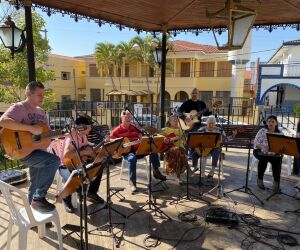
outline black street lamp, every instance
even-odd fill
[[[12,20],[10,16],[8,16],[6,21],[2,24],[0,26],[0,38],[5,48],[11,49],[10,50],[13,58],[15,53],[23,51],[23,50],[25,46],[25,38],[24,31],[17,27],[13,21]]]
[[[155,61],[159,66],[160,68],[162,61],[162,48],[159,44],[155,49],[154,51],[153,49],[153,53]]]

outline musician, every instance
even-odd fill
[[[232,131],[232,135],[230,136],[226,136],[225,132],[220,129],[216,124],[216,120],[215,116],[212,115],[208,117],[206,125],[202,127],[197,131],[207,133],[205,132],[212,133],[218,133],[220,134],[222,138],[220,138],[221,141],[224,140],[228,141],[233,139],[236,135],[237,134],[237,130]],[[220,158],[221,148],[219,147],[215,147],[217,148],[212,148],[209,153],[212,157],[212,167],[207,177],[208,178],[213,178],[214,173]],[[204,166],[201,170],[201,175],[204,175],[205,171],[205,170]],[[195,154],[194,158],[200,158],[200,157],[196,151]]]
[[[137,125],[132,124],[132,114],[128,111],[123,111],[121,114],[121,124],[112,131],[110,135],[110,139],[123,138],[127,138],[131,141],[136,141],[142,137],[141,129],[140,131],[136,126]],[[134,145],[130,153],[124,154],[123,157],[128,161],[129,175],[129,184],[133,195],[136,191],[136,171],[137,157],[135,153],[139,146],[140,145]],[[151,161],[153,169],[153,177],[160,180],[166,180],[166,177],[160,173],[159,169],[160,165],[158,154],[154,153],[151,156]]]
[[[180,177],[183,172],[187,169],[189,169],[188,166],[188,158],[187,158],[184,146],[184,136],[181,129],[179,127],[178,119],[176,115],[172,115],[168,117],[167,127],[163,128],[161,134],[167,137],[171,135],[178,137],[173,146],[172,146],[167,150],[165,154],[166,166],[166,173],[169,174],[175,173],[176,175],[178,184],[181,185],[182,181]],[[171,137],[169,140],[168,138],[168,143],[170,143]]]
[[[197,88],[194,88],[191,92],[191,99],[186,100],[179,108],[178,111],[181,114],[180,117],[181,118],[188,122],[191,120],[190,118],[185,116],[184,113],[189,113],[193,110],[195,110],[199,112],[207,108],[206,103],[198,99],[199,92]],[[193,167],[196,169],[198,164],[198,159],[195,155],[195,150],[193,149],[189,149],[189,158],[190,160],[191,158]],[[201,119],[202,115],[198,116],[199,123],[195,123],[192,129],[187,132],[193,132],[198,130],[201,126]],[[203,113],[203,115],[207,115],[206,116],[211,114],[212,113],[208,111]]]
[[[267,137],[267,133],[276,133],[283,134],[278,128],[278,124],[277,117],[271,114],[267,119],[266,123],[266,127],[259,130],[255,138],[254,143],[254,148],[253,153],[255,157],[259,160],[258,165],[258,173],[257,184],[259,188],[265,190],[264,182],[263,181],[264,173],[267,167],[267,163],[270,162],[272,165],[273,179],[274,177],[273,185],[273,189],[275,192],[278,191],[279,187],[281,168],[282,159],[280,159],[280,156],[268,152],[269,148]]]
[[[34,135],[39,135],[43,132],[42,127],[36,123],[42,123],[47,124],[50,129],[45,111],[41,108],[44,98],[44,86],[41,82],[33,81],[27,85],[25,92],[26,100],[14,104],[4,113],[0,119],[0,126],[7,129],[23,131],[27,131]],[[47,201],[46,198],[47,192],[52,183],[60,162],[58,157],[47,152],[45,147],[38,150],[35,150],[21,160],[24,165],[28,166],[30,178],[29,186],[28,199],[33,209],[46,213],[54,210],[55,206]]]
[[[87,118],[83,116],[79,116],[75,121],[76,127],[72,128],[70,135],[66,136],[63,140],[61,139],[53,141],[50,146],[49,151],[57,155],[60,159],[59,173],[66,182],[71,174],[70,170],[66,167],[65,162],[66,158],[70,159],[77,158],[78,156],[73,144],[72,145],[72,141],[74,142],[79,152],[82,157],[88,156],[90,162],[96,157],[95,153],[92,147],[87,138],[87,136],[91,130],[91,121]],[[96,178],[90,183],[87,195],[87,200],[96,203],[104,203],[104,201],[97,193],[99,189],[103,171],[102,169],[98,174]],[[63,199],[63,201],[66,212],[70,213],[74,213],[74,208],[71,202],[71,195]],[[74,168],[78,168],[75,165]]]

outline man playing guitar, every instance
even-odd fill
[[[27,85],[25,93],[26,97],[25,101],[18,102],[12,105],[3,115],[0,119],[0,127],[7,129],[23,132],[25,131],[37,136],[41,134],[43,131],[41,126],[37,125],[37,123],[42,123],[49,127],[47,117],[44,110],[41,107],[44,97],[44,86],[41,82],[33,81]],[[46,213],[55,209],[55,206],[46,200],[46,194],[52,183],[60,162],[58,157],[47,152],[46,149],[48,145],[44,147],[33,151],[29,154],[21,159],[20,159],[23,164],[29,167],[29,171],[30,179],[28,196],[29,202],[33,209]],[[20,147],[24,146],[24,150],[26,145],[23,145],[19,142]],[[17,131],[16,134],[20,134]]]
[[[189,113],[194,110],[201,113],[201,111],[206,109],[206,103],[198,99],[199,92],[197,88],[194,88],[191,92],[191,99],[187,100],[179,107],[178,111],[180,114],[180,118],[184,119],[187,123],[188,122],[192,119],[190,117],[185,115],[184,113]],[[194,168],[197,168],[198,162],[198,158],[194,156],[195,150],[193,149],[189,149],[189,159],[192,159],[192,164]],[[201,120],[202,114],[200,115],[198,117],[198,122],[194,122],[193,127],[187,132],[193,132],[197,130],[201,127]],[[211,113],[212,112],[207,111],[203,113],[203,115],[210,115]]]
[[[122,138],[127,138],[131,141],[139,140],[142,136],[141,132],[136,126],[132,124],[132,114],[128,111],[122,111],[121,116],[121,124],[112,131],[110,135],[110,139],[114,139],[124,137]],[[129,175],[129,183],[132,193],[136,193],[136,171],[137,157],[135,153],[139,146],[138,144],[134,145],[129,153],[123,154],[123,157],[128,161]],[[166,180],[166,177],[160,173],[159,169],[160,165],[158,154],[152,153],[150,158],[153,168],[153,177],[162,180]]]
[[[78,149],[81,156],[90,159],[85,161],[92,161],[95,157],[95,153],[88,140],[87,136],[91,130],[91,123],[89,119],[80,115],[75,121],[76,127],[72,128],[71,134],[65,137],[65,139],[58,139],[52,142],[48,150],[50,152],[52,152],[60,158],[60,163],[59,172],[62,177],[66,182],[71,173],[70,170],[77,168],[76,164],[67,167],[66,161],[69,160],[69,162],[80,162],[75,148],[71,141],[73,141]],[[96,178],[90,183],[87,196],[87,200],[96,203],[104,203],[104,201],[97,193],[99,189],[103,171],[103,168],[98,174]],[[65,210],[69,213],[74,213],[74,208],[71,202],[71,195],[63,199]]]

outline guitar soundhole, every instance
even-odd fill
[[[39,135],[33,135],[32,137],[33,141],[40,141],[41,140],[41,136]]]

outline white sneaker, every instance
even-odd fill
[[[129,185],[131,190],[131,194],[134,194],[137,190],[136,185],[131,181],[129,181]]]

